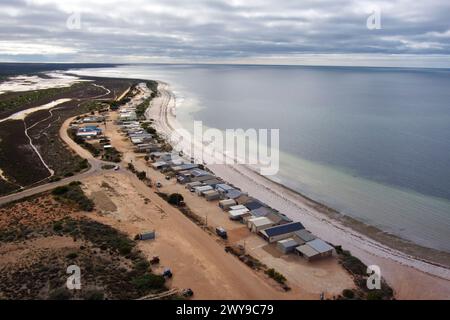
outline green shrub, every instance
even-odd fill
[[[167,200],[168,202],[169,203],[173,205],[180,205],[181,202],[185,200],[184,199],[182,195],[178,193],[174,193],[170,194]]]
[[[75,252],[73,252],[68,254],[67,253],[66,258],[70,259],[74,259],[78,257],[78,254]]]
[[[131,282],[135,287],[137,290],[142,291],[146,291],[164,288],[165,280],[164,276],[158,275],[150,274],[146,274],[141,276],[133,278]]]
[[[55,188],[54,188],[52,192],[53,195],[62,195],[66,193],[67,191],[68,193],[69,187],[67,186],[59,186]]]
[[[61,287],[56,289],[49,294],[49,300],[69,300],[72,296],[71,292],[66,288],[65,287]]]
[[[281,274],[274,269],[272,268],[269,269],[264,272],[268,275],[268,276],[276,281],[281,284],[283,284],[286,282],[286,278]]]
[[[382,291],[378,290],[375,290],[368,292],[366,297],[368,301],[369,300],[381,300],[383,299],[383,295]]]
[[[84,299],[87,300],[104,300],[104,294],[102,291],[96,290],[88,290],[83,296]]]
[[[352,299],[354,298],[354,294],[353,290],[349,289],[344,289],[342,293],[343,296],[348,299]]]
[[[63,230],[63,225],[61,221],[57,221],[53,223],[53,229],[55,232],[59,232],[59,231]]]
[[[54,197],[58,200],[64,199],[71,202],[76,203],[81,210],[88,211],[92,211],[94,208],[94,202],[86,196],[84,192],[80,186],[81,182],[75,181],[69,184],[69,185],[57,187],[53,189],[52,194],[57,197]]]
[[[146,172],[144,171],[140,171],[142,172],[139,172],[135,175],[137,176],[139,180],[145,180],[146,176]]]

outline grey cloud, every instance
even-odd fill
[[[52,58],[59,61],[68,60],[104,59],[120,62],[125,57],[137,57],[142,60],[164,58],[203,60],[273,56],[284,56],[313,53],[324,54],[354,54],[375,53],[379,54],[450,55],[449,38],[443,35],[450,29],[448,17],[450,12],[450,3],[445,0],[434,0],[423,2],[398,0],[390,2],[375,1],[366,3],[366,8],[358,1],[331,0],[305,1],[286,0],[282,1],[182,1],[178,0],[154,1],[130,0],[126,2],[25,0],[21,1],[2,0],[0,4],[0,48],[11,47],[7,54],[0,52],[1,57],[13,56],[18,60],[48,60],[48,54],[44,56],[32,51],[21,52],[20,48],[26,43],[58,48],[63,47],[69,49],[67,53],[55,53]],[[368,30],[366,26],[369,5],[377,5],[381,8],[382,30]],[[81,30],[66,29],[66,20],[72,11],[79,11],[81,15]]]

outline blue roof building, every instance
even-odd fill
[[[289,223],[273,227],[260,231],[260,233],[267,241],[271,243],[280,240],[285,239],[289,237],[297,231],[300,230],[304,229],[304,226],[299,222],[291,222],[293,223]]]

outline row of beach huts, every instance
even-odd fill
[[[221,179],[200,165],[192,163],[187,163],[178,154],[156,151],[148,153],[154,161],[151,165],[154,169],[161,170],[165,172],[170,171],[174,173],[178,183],[183,184],[187,189],[208,201],[218,201],[218,206],[228,214],[230,220],[245,224],[251,232],[256,233],[270,243],[276,243],[276,247],[284,254],[293,253],[300,255],[310,261],[332,256],[334,249],[331,245],[318,238],[306,229],[302,223],[293,221],[285,215],[267,205]]]
[[[129,105],[119,109],[120,115],[118,121],[121,132],[128,137],[135,147],[135,151],[146,153],[152,160],[150,166],[165,173],[170,172],[176,177],[178,183],[184,185],[187,189],[208,201],[217,201],[220,208],[229,215],[229,219],[246,225],[250,231],[256,233],[270,243],[275,243],[277,248],[284,254],[295,253],[311,261],[332,256],[334,249],[331,245],[320,239],[307,230],[302,223],[293,221],[284,214],[270,207],[259,200],[252,197],[238,188],[224,181],[200,165],[184,159],[181,153],[163,152],[159,143],[155,140],[153,135],[143,128],[144,121],[139,121],[135,118],[134,107]]]

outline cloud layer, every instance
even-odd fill
[[[305,57],[364,57],[374,57],[387,60],[393,55],[419,60],[423,57],[424,61],[448,61],[450,56],[450,1],[444,0],[412,1],[408,0],[380,1],[333,0],[283,0],[279,1],[249,0],[209,0],[189,1],[173,0],[155,1],[133,0],[124,1],[86,0],[3,0],[0,4],[0,60],[29,61],[132,62],[211,62],[242,61],[298,61]],[[381,29],[369,30],[366,25],[366,20],[375,10],[380,10]]]

